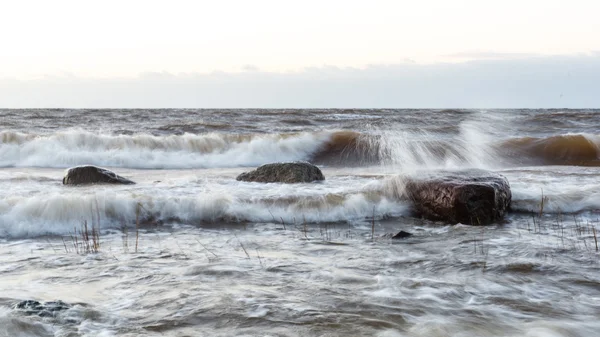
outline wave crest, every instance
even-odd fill
[[[146,134],[128,135],[103,135],[87,131],[72,130],[44,135],[40,135],[6,132],[0,133],[0,167],[66,167],[87,164],[105,166],[154,169],[171,168],[200,168],[256,166],[269,162],[307,160],[330,138],[331,132],[283,134],[231,134],[213,133],[198,135],[190,134],[162,136],[155,136]]]
[[[88,164],[103,166],[154,169],[204,168],[257,166],[273,162],[307,160],[319,165],[338,166],[354,166],[380,164],[391,166],[404,171],[443,168],[494,168],[510,166],[517,164],[600,166],[600,136],[587,134],[566,134],[540,138],[525,137],[503,140],[491,138],[476,126],[462,125],[458,134],[451,137],[442,137],[417,131],[384,131],[376,130],[370,133],[361,133],[354,131],[332,131],[262,134],[237,134],[217,133],[158,136],[146,134],[124,135],[105,135],[87,131],[74,130],[45,134],[31,134],[7,131],[0,132],[0,167],[65,167]]]
[[[541,138],[525,137],[512,139],[505,142],[501,145],[502,150],[509,156],[524,162],[532,161],[539,164],[552,165],[598,166],[600,166],[600,136],[585,134],[565,134]]]

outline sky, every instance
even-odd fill
[[[600,97],[592,89],[600,79],[600,1],[572,0],[513,0],[329,1],[233,1],[136,1],[21,1],[0,1],[0,107],[13,108],[43,107],[106,108],[133,107],[264,108],[433,107],[600,107]]]

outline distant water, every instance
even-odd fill
[[[58,110],[0,110],[0,336],[242,336],[594,336],[600,329],[600,255],[595,251],[594,229],[600,231],[600,110]],[[514,195],[510,213],[504,222],[490,227],[450,226],[414,218],[403,192],[403,179],[437,169],[480,168],[498,172],[508,177]],[[286,185],[237,182],[235,176],[267,162],[307,160],[319,165],[327,178],[323,183]],[[65,168],[85,164],[104,166],[138,183],[134,185],[69,187],[60,184]],[[28,316],[12,307],[23,298],[41,301],[61,300],[75,305],[54,317]],[[101,228],[101,246],[99,254],[76,254],[74,241],[84,222]],[[396,243],[385,235],[403,229],[416,235]],[[135,221],[140,227],[136,253]]]

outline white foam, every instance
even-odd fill
[[[81,227],[85,220],[89,227],[100,218],[101,229],[120,228],[125,225],[134,227],[138,205],[141,218],[192,224],[223,221],[278,222],[282,220],[287,224],[364,221],[374,215],[378,218],[403,215],[406,211],[406,203],[371,191],[371,183],[355,179],[351,185],[343,178],[333,178],[322,184],[264,184],[239,182],[229,179],[193,180],[189,177],[182,177],[173,181],[168,180],[160,186],[142,181],[140,184],[114,187],[93,186],[85,187],[64,187],[58,183],[52,186],[44,186],[46,193],[39,193],[34,183],[25,186],[14,195],[0,199],[0,237],[32,237],[48,234],[70,234]]]
[[[258,166],[269,162],[310,160],[313,155],[324,149],[337,131],[306,132],[291,134],[256,134],[252,135],[216,133],[157,136],[147,134],[125,135],[111,135],[75,129],[46,134],[27,134],[8,131],[0,132],[0,167],[65,167],[88,164],[101,166],[158,169],[168,169]],[[497,131],[501,122],[495,119],[493,114],[485,114],[463,122],[458,126],[459,134],[443,137],[403,125],[392,125],[385,129],[374,129],[364,136],[366,140],[372,142],[368,151],[377,151],[384,164],[405,171],[417,171],[423,168],[433,169],[442,168],[497,168],[500,162],[493,146],[499,138]]]
[[[382,164],[397,171],[408,172],[417,172],[423,169],[454,169],[469,168],[496,169],[501,167],[502,163],[494,147],[501,136],[496,130],[503,124],[492,114],[485,114],[463,122],[458,127],[458,134],[442,137],[438,134],[433,134],[421,129],[415,129],[405,126],[398,125],[390,129],[371,131],[380,137],[379,155],[383,160]]]
[[[88,164],[102,166],[141,168],[195,168],[257,166],[270,162],[306,160],[323,146],[331,137],[332,132],[304,133],[292,134],[284,136],[276,134],[244,136],[212,133],[202,135],[186,134],[182,135],[156,136],[146,134],[130,135],[104,135],[82,130],[71,130],[43,135],[35,135],[7,132],[0,133],[0,167],[65,167]]]
[[[594,211],[600,209],[600,185],[597,180],[599,176],[596,168],[574,167],[547,167],[525,168],[504,173],[507,177],[511,185],[512,197],[511,210],[539,213],[543,195],[544,200],[543,213],[575,213],[585,211]]]
[[[55,329],[50,324],[46,324],[28,319],[19,318],[14,316],[8,308],[0,307],[0,337],[19,337],[42,336],[47,336],[54,335]]]

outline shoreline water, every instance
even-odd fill
[[[376,222],[376,239],[370,239],[370,223],[354,227],[325,229],[321,226],[309,226],[306,233],[289,225],[284,231],[282,224],[259,224],[211,229],[187,226],[141,231],[138,251],[134,252],[134,235],[131,227],[128,248],[123,247],[123,233],[116,231],[102,235],[100,252],[96,254],[77,254],[72,250],[64,252],[57,238],[34,238],[0,245],[3,256],[10,256],[2,271],[0,282],[5,291],[0,305],[10,307],[23,299],[52,300],[60,299],[74,306],[56,317],[44,318],[23,316],[17,311],[0,318],[42,324],[54,334],[135,336],[192,334],[209,336],[278,334],[284,336],[353,334],[405,336],[442,336],[475,333],[491,336],[530,334],[542,336],[546,334],[587,336],[598,328],[593,318],[598,312],[598,253],[571,244],[579,239],[552,229],[552,220],[538,231],[508,224],[488,227],[448,226],[407,219]],[[397,241],[380,235],[401,228],[413,232],[414,237]],[[564,224],[569,234],[574,229]]]
[[[600,110],[431,111],[427,110],[297,110],[291,111],[243,110],[59,110],[0,110],[0,220],[0,335],[47,336],[229,336],[233,335],[314,336],[370,335],[379,336],[590,336],[600,329],[600,258],[591,228],[600,229],[600,172],[595,163],[599,158],[597,126],[600,122]],[[507,176],[513,193],[512,209],[501,222],[486,227],[452,226],[411,217],[410,205],[402,200],[402,180],[408,176],[421,176],[434,170],[482,168]],[[235,176],[267,162],[318,159],[327,180],[317,184],[266,184],[237,182]],[[138,183],[124,186],[63,186],[61,180],[66,167],[96,163]],[[15,306],[22,300],[49,301],[62,300],[71,307],[49,318],[26,314]],[[99,229],[98,253],[77,252],[72,243],[84,222]],[[394,241],[389,235],[404,230],[414,236]],[[139,204],[145,209],[138,219],[140,225],[136,232],[136,211]],[[500,144],[519,143],[509,151]]]

